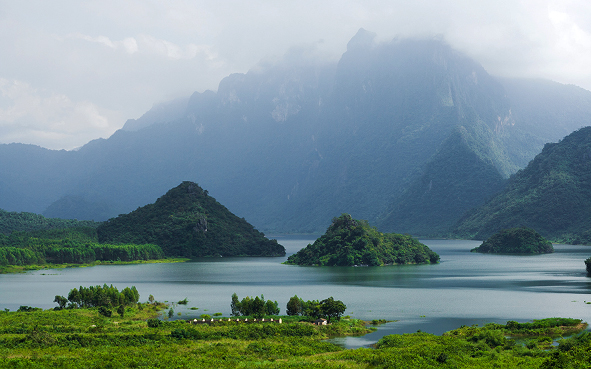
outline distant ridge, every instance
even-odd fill
[[[285,256],[285,249],[274,240],[269,240],[245,220],[237,217],[220,204],[196,183],[186,181],[170,190],[153,204],[143,206],[128,214],[120,215],[103,223],[97,229],[99,243],[132,243],[141,244],[150,243],[159,245],[167,256],[193,257],[212,256]]]
[[[83,227],[91,227],[95,228],[100,224],[92,221],[81,221],[70,219],[48,218],[38,214],[25,212],[10,212],[0,209],[0,234],[8,235],[15,231],[27,232],[41,230]]]
[[[320,62],[298,48],[289,51],[279,62],[261,63],[247,73],[235,73],[224,78],[216,91],[197,92],[186,98],[160,104],[107,139],[94,140],[76,151],[52,151],[29,145],[0,145],[0,207],[9,211],[27,211],[65,218],[104,220],[146,205],[185,179],[199,183],[236,215],[248,219],[257,229],[277,233],[322,233],[334,214],[346,213],[377,225],[381,231],[430,236],[443,235],[467,210],[480,205],[503,188],[507,179],[534,158],[547,142],[553,142],[591,122],[591,91],[547,81],[494,78],[478,63],[437,39],[396,39],[381,43],[375,42],[375,34],[361,29],[352,39],[338,63]]]
[[[544,237],[552,240],[576,243],[589,243],[591,227],[591,127],[586,127],[572,133],[557,143],[546,144],[541,153],[534,158],[525,169],[521,170],[511,177],[507,186],[503,191],[483,205],[471,211],[459,221],[452,231],[453,235],[465,238],[484,239],[504,228],[525,227],[535,229]]]

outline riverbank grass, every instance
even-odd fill
[[[371,332],[364,321],[349,318],[326,326],[317,326],[294,317],[281,317],[285,323],[241,323],[223,318],[212,324],[191,324],[184,320],[162,321],[158,324],[147,324],[168,306],[161,303],[142,303],[127,307],[124,316],[114,314],[109,318],[99,315],[97,309],[32,310],[28,312],[0,312],[0,367],[44,368],[49,367],[76,368],[108,367],[115,368],[165,368],[188,367],[211,368],[387,368],[391,367],[412,368],[587,368],[591,358],[591,333],[584,332],[560,341],[558,348],[547,344],[550,334],[579,332],[587,326],[577,319],[562,319],[542,320],[526,323],[488,324],[483,327],[464,326],[440,336],[420,332],[409,334],[384,336],[374,347],[347,350],[324,340],[335,335],[356,335]],[[521,344],[510,336],[520,335]]]
[[[73,263],[51,264],[53,263],[26,265],[12,265],[0,266],[0,274],[17,273],[24,273],[29,271],[54,269],[77,268],[90,267],[100,265],[118,265],[141,264],[168,263],[186,262],[190,260],[189,258],[164,258],[166,259],[145,260],[123,261],[95,261],[91,263],[87,263],[81,264]]]

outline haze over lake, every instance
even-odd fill
[[[181,319],[220,312],[229,317],[231,293],[236,292],[240,298],[264,294],[264,298],[278,301],[283,315],[289,297],[297,295],[305,300],[322,299],[332,296],[348,305],[346,315],[362,319],[378,319],[399,320],[388,325],[389,333],[413,332],[418,329],[438,334],[465,324],[481,324],[494,321],[503,323],[509,320],[523,321],[551,317],[569,317],[591,322],[591,306],[584,301],[591,301],[591,279],[586,276],[584,261],[591,252],[589,246],[555,245],[555,254],[527,256],[493,255],[470,253],[470,249],[480,245],[478,241],[454,240],[421,240],[441,256],[441,264],[376,267],[311,267],[289,266],[281,264],[287,257],[313,241],[316,237],[280,236],[277,240],[288,250],[285,258],[208,258],[185,263],[121,265],[34,271],[23,274],[0,274],[0,309],[7,308],[14,312],[21,304],[48,309],[57,305],[52,302],[56,294],[66,296],[71,288],[108,283],[120,288],[135,285],[140,293],[140,301],[146,301],[150,293],[159,301],[175,302],[187,298],[190,302],[185,306],[174,306],[175,314],[181,312]],[[199,310],[188,310],[195,306]]]

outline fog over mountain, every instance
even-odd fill
[[[99,220],[136,209],[185,180],[195,181],[234,213],[266,232],[323,232],[333,217],[345,212],[379,225],[380,230],[427,235],[441,233],[472,207],[477,206],[503,188],[507,178],[528,163],[547,142],[555,142],[572,131],[590,123],[591,92],[576,87],[542,80],[494,78],[477,62],[438,38],[397,38],[387,42],[377,42],[375,33],[361,29],[350,41],[338,63],[321,62],[308,56],[306,48],[292,50],[282,60],[260,64],[246,73],[233,73],[221,81],[216,92],[207,91],[157,106],[139,119],[132,120],[108,139],[95,140],[75,151],[51,151],[23,144],[0,145],[0,208],[12,211],[43,212],[48,216],[85,218]]]
[[[0,143],[25,143],[53,149],[74,149],[98,138],[108,138],[130,118],[137,119],[153,105],[188,96],[193,92],[215,91],[223,78],[234,73],[245,73],[262,60],[266,63],[273,63],[294,48],[305,51],[306,58],[336,63],[346,50],[346,44],[360,27],[376,32],[378,43],[395,38],[440,38],[457,50],[481,63],[494,76],[547,79],[591,89],[591,6],[585,0],[500,0],[492,2],[463,0],[377,0],[315,1],[307,0],[272,2],[263,0],[239,1],[213,1],[155,0],[146,2],[130,0],[112,1],[33,0],[23,1],[0,0],[0,46],[3,52],[0,68]]]

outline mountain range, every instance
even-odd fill
[[[528,166],[511,177],[503,191],[492,198],[483,205],[468,212],[455,226],[453,233],[454,237],[484,239],[503,229],[518,226],[532,228],[548,239],[571,243],[582,243],[589,244],[591,240],[591,172],[591,127],[586,127],[572,133],[557,143],[548,143],[538,155],[530,162]]]
[[[510,176],[526,166],[547,142],[555,142],[575,130],[591,123],[591,92],[578,87],[542,80],[494,78],[479,64],[438,39],[397,39],[384,43],[375,43],[375,34],[362,29],[352,38],[338,63],[320,62],[292,49],[281,61],[259,65],[248,72],[229,75],[220,82],[217,92],[208,91],[156,106],[139,119],[131,120],[109,138],[92,141],[75,151],[53,151],[26,144],[0,144],[0,209],[34,212],[53,217],[104,220],[143,206],[181,181],[196,181],[233,212],[266,232],[323,232],[334,216],[345,212],[378,225],[381,231],[435,236],[449,229],[469,210],[483,204],[495,194],[504,189]]]

